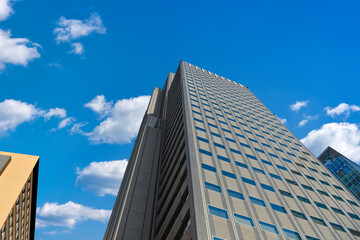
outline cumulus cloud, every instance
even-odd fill
[[[110,111],[112,107],[113,103],[112,101],[107,102],[104,95],[98,95],[92,100],[84,105],[85,107],[89,108],[102,117],[108,114]]]
[[[279,116],[275,116],[284,124],[286,124],[287,123],[287,119],[278,117]]]
[[[130,143],[132,139],[136,137],[142,120],[150,99],[150,96],[141,96],[134,98],[118,100],[113,106],[111,102],[106,102],[105,97],[102,103],[102,96],[96,96],[93,100],[85,105],[87,107],[100,114],[104,114],[106,111],[106,118],[90,132],[85,132],[80,128],[84,126],[88,123],[81,123],[75,124],[72,128],[72,133],[79,133],[87,136],[91,142],[95,144],[104,143],[117,144]]]
[[[74,122],[75,122],[76,119],[72,117],[68,117],[64,119],[58,124],[58,129],[61,129],[66,127],[70,125]]]
[[[350,159],[359,163],[360,163],[360,130],[358,124],[343,122],[345,123],[330,123],[324,124],[321,128],[313,130],[307,134],[305,138],[301,139],[302,143],[306,146],[317,156],[328,146],[332,147],[343,154]]]
[[[116,196],[120,185],[128,162],[125,158],[124,160],[119,160],[99,162],[92,162],[87,166],[83,169],[77,168],[76,172],[77,174],[76,185],[81,186],[85,190],[93,192],[99,196],[104,196],[107,194]]]
[[[296,101],[296,103],[292,104],[289,106],[292,111],[299,111],[302,107],[306,107],[309,102],[308,100],[304,101]]]
[[[299,127],[301,127],[307,124],[309,120],[307,119],[305,119],[299,122]]]
[[[91,220],[103,222],[107,221],[111,214],[111,210],[96,209],[69,201],[64,204],[59,204],[55,202],[49,202],[45,203],[42,207],[37,207],[37,211],[36,228],[42,228],[50,226],[66,227],[67,228],[73,229],[77,223],[82,222],[87,220]]]
[[[71,19],[67,19],[63,16],[59,18],[57,22],[57,26],[53,31],[56,36],[55,38],[58,44],[60,43],[67,42],[71,44],[72,50],[71,52],[77,54],[82,54],[84,51],[83,45],[79,42],[74,40],[76,40],[80,38],[85,37],[93,33],[101,34],[105,34],[106,30],[100,17],[97,13],[93,13],[88,19],[83,20]]]
[[[0,70],[5,68],[6,64],[11,64],[18,65],[27,66],[28,63],[33,60],[40,57],[39,48],[42,47],[38,44],[34,43],[29,40],[25,38],[12,38],[10,31],[5,31],[0,28]]]
[[[0,0],[0,21],[2,21],[8,18],[13,11],[11,3],[11,0]]]
[[[64,118],[65,118],[67,114],[66,115],[66,110],[62,108],[52,108],[48,110],[44,115],[45,120],[48,120],[53,117]]]
[[[34,105],[28,103],[15,100],[11,99],[7,99],[0,103],[0,136],[6,134],[10,131],[14,131],[20,124],[31,121],[42,114],[42,111]]]
[[[304,119],[301,121],[300,121],[298,125],[300,126],[298,127],[301,127],[307,124],[309,121],[314,120],[318,118],[318,115],[313,115],[315,116],[303,114]]]
[[[360,106],[355,105],[351,105],[344,103],[342,103],[337,106],[338,107],[330,108],[328,105],[325,109],[327,115],[332,117],[333,119],[336,115],[340,115],[344,114],[346,119],[350,114],[351,112],[355,112],[360,111]]]

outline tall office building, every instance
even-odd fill
[[[103,239],[209,239],[213,240],[228,239],[306,239],[310,240],[323,239],[360,239],[359,201],[345,188],[341,184],[254,95],[247,87],[185,62],[181,61],[176,74],[170,73],[163,89],[155,89],[144,118]]]
[[[34,240],[37,187],[38,175],[39,157],[27,155],[4,152],[0,152],[0,224],[1,228],[0,237],[1,240]]]
[[[353,162],[337,151],[329,146],[319,155],[318,159],[341,181],[354,195],[360,202],[360,166]]]

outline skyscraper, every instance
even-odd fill
[[[360,239],[359,202],[351,193],[341,187],[339,182],[254,95],[247,87],[185,62],[181,61],[176,74],[170,73],[163,89],[155,88],[144,118],[105,233],[104,239],[233,239]]]
[[[27,155],[4,152],[0,152],[0,220],[1,232],[0,234],[1,240],[6,240],[19,239],[30,240],[34,239],[36,205],[39,157]]]
[[[329,146],[319,155],[318,159],[341,181],[354,195],[360,202],[360,166],[353,162],[337,151]]]

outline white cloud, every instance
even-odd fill
[[[292,104],[289,106],[292,111],[299,111],[302,107],[306,107],[309,102],[308,100],[306,101],[296,101],[296,103]]]
[[[343,154],[350,159],[359,163],[360,163],[360,130],[358,124],[349,123],[345,122],[346,123],[331,123],[325,124],[319,129],[312,130],[305,138],[301,139],[302,143],[306,146],[317,156],[328,146],[332,147]]]
[[[75,120],[76,119],[72,117],[68,117],[64,119],[58,124],[58,129],[61,129],[66,127],[72,124]]]
[[[300,121],[298,125],[300,126],[298,127],[301,127],[305,125],[310,121],[314,120],[318,118],[318,115],[313,115],[315,116],[303,114],[304,119],[301,121]]]
[[[84,105],[85,107],[89,108],[102,117],[109,113],[110,109],[111,110],[113,103],[112,101],[107,102],[104,95],[98,95],[92,100]]]
[[[284,124],[286,124],[287,123],[287,119],[278,117],[279,116],[275,116]]]
[[[25,38],[12,38],[10,31],[5,31],[0,28],[0,70],[5,68],[6,64],[10,64],[26,66],[31,61],[35,59],[41,57],[38,49],[42,47],[38,44],[34,43],[29,40]]]
[[[337,106],[338,107],[332,108],[331,108],[328,106],[325,108],[326,112],[327,115],[333,117],[333,118],[337,115],[345,114],[345,118],[347,118],[350,114],[350,112],[355,112],[360,111],[360,106],[355,105],[351,105],[344,103],[342,103]]]
[[[77,168],[77,174],[76,185],[81,186],[85,190],[93,192],[99,196],[104,196],[108,194],[116,196],[118,192],[127,164],[128,163],[126,159],[122,160],[118,160],[99,162],[92,162],[87,166],[83,169]]]
[[[67,114],[66,115],[66,110],[62,108],[52,108],[48,110],[44,115],[45,120],[49,120],[52,117],[65,118]]]
[[[57,26],[54,30],[54,34],[56,35],[56,40],[58,44],[64,42],[68,42],[71,44],[72,50],[71,52],[77,54],[82,54],[84,51],[83,45],[79,42],[73,42],[80,38],[85,37],[93,33],[101,34],[105,34],[106,30],[100,17],[97,13],[93,13],[88,19],[83,20],[71,19],[67,19],[63,16],[59,18],[57,22]]]
[[[72,50],[69,52],[72,53],[79,55],[83,54],[85,50],[84,49],[83,45],[81,43],[77,42],[73,43],[71,43]]]
[[[34,105],[27,103],[11,99],[7,99],[0,103],[0,136],[6,134],[10,131],[14,131],[20,124],[31,121],[42,114],[42,111]]]
[[[111,214],[111,210],[96,209],[69,201],[64,204],[59,204],[55,202],[49,202],[45,203],[42,207],[37,207],[37,212],[36,227],[41,228],[51,226],[65,227],[68,228],[73,229],[77,223],[88,220],[92,220],[104,222],[107,221]]]
[[[13,11],[11,4],[11,1],[9,0],[0,0],[0,21],[2,21],[8,18]]]
[[[109,109],[106,116],[107,118],[94,128],[92,132],[85,132],[80,129],[88,123],[83,123],[75,124],[72,129],[72,133],[79,133],[87,136],[91,142],[96,144],[103,143],[117,144],[130,143],[132,139],[136,137],[142,120],[150,99],[150,96],[138,96],[140,97],[119,100]],[[105,108],[96,108],[97,104],[89,105],[87,104],[99,102],[102,97],[97,96],[89,103],[84,105],[93,109],[97,109],[98,113],[102,113],[104,109],[109,108],[109,102],[104,103]]]
[[[305,119],[299,122],[299,127],[301,127],[307,124],[309,120],[307,119]]]

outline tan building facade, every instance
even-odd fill
[[[176,74],[170,73],[163,89],[155,89],[141,127],[103,239],[198,239],[225,240],[256,239],[260,240],[275,239],[316,240],[329,239],[360,239],[360,203],[262,103],[247,87],[188,63],[181,61]]]
[[[0,236],[0,240],[30,240],[34,239],[35,224],[36,202],[38,177],[39,161],[39,157],[35,156],[5,152],[0,152],[0,227],[1,225]]]

